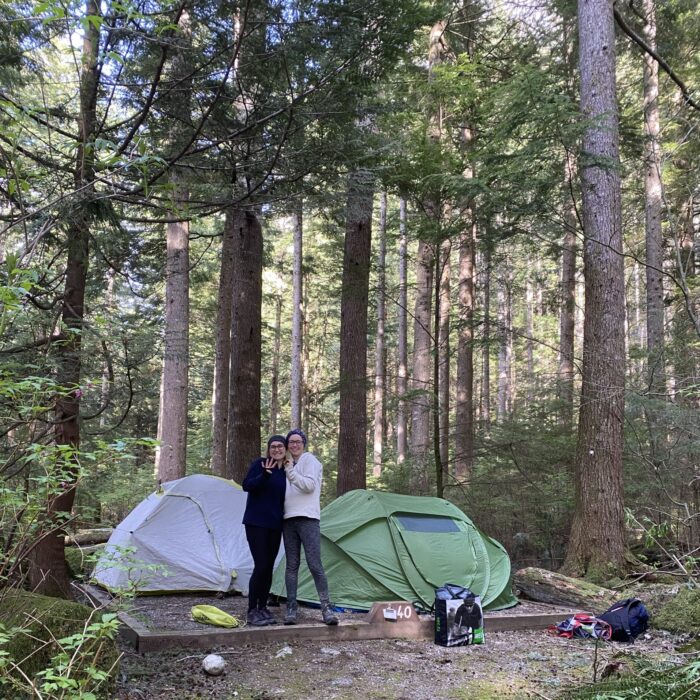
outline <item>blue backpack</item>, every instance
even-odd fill
[[[649,617],[648,612],[644,604],[638,598],[629,598],[617,602],[597,618],[608,623],[612,629],[612,641],[633,642],[636,637],[642,634],[647,630]]]

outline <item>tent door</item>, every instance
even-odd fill
[[[467,586],[477,594],[483,594],[488,587],[490,576],[489,561],[479,534],[466,523],[446,517],[396,513],[390,517],[391,528],[404,570],[414,589],[429,602],[434,594],[434,589],[447,583],[454,583]]]

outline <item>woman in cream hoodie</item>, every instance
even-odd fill
[[[297,623],[297,586],[302,544],[304,549],[306,561],[315,583],[321,605],[323,622],[328,625],[338,625],[338,618],[334,615],[330,602],[327,578],[324,571],[321,559],[320,536],[320,497],[322,477],[322,465],[314,455],[305,451],[307,440],[305,434],[300,429],[294,429],[287,434],[287,446],[291,457],[285,464],[287,483],[284,505],[283,535],[286,559],[285,579],[287,602],[284,624],[292,625]]]

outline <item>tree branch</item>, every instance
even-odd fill
[[[700,112],[700,105],[691,97],[689,89],[673,70],[668,63],[637,34],[626,22],[614,4],[613,9],[616,22],[622,31],[636,43],[644,51],[652,57],[680,89],[684,99],[687,104]]]

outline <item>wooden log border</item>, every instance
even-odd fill
[[[367,622],[343,621],[337,626],[328,626],[321,624],[300,624],[293,626],[280,625],[261,627],[245,627],[233,629],[210,628],[201,630],[163,631],[150,631],[144,624],[127,613],[118,613],[124,638],[141,653],[155,652],[176,648],[205,649],[222,646],[236,646],[246,644],[271,643],[286,644],[301,640],[328,641],[354,641],[380,639],[432,640],[434,636],[434,620],[432,616],[412,614],[408,619],[384,620],[383,609],[409,604],[402,600],[384,603],[377,603],[367,616]],[[518,615],[485,615],[485,629],[487,634],[494,632],[543,629],[566,618],[570,613],[553,613]],[[112,604],[109,594],[96,586],[74,584],[96,604],[102,607],[108,607]]]

